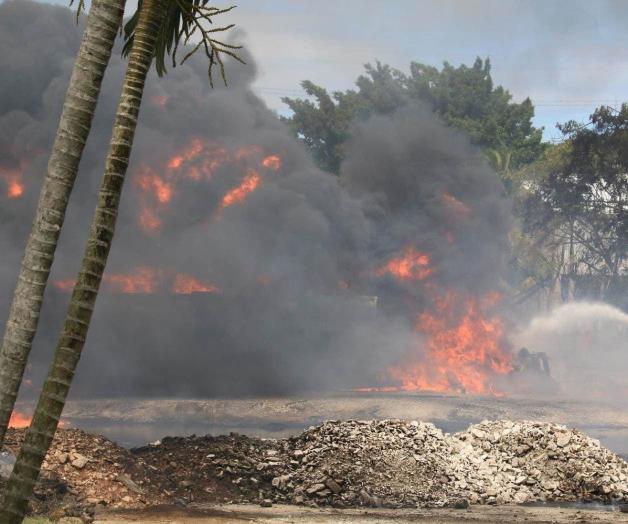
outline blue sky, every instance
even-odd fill
[[[535,125],[545,127],[545,138],[550,139],[559,137],[554,123],[574,119],[583,122],[598,104],[618,104],[628,97],[628,2],[620,0],[327,0],[316,2],[300,0],[234,0],[239,7],[228,16],[247,33],[242,39],[256,58],[259,72],[255,87],[271,108],[285,114],[286,109],[280,100],[281,96],[299,96],[299,81],[308,79],[332,89],[346,89],[352,86],[364,63],[379,60],[406,71],[411,60],[439,66],[445,59],[453,64],[472,63],[476,56],[490,57],[493,67],[493,79],[512,92],[517,101],[530,96],[536,107]],[[67,2],[54,0],[59,5]]]

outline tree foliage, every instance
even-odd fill
[[[525,232],[548,252],[561,255],[556,258],[564,294],[573,292],[564,289],[578,285],[589,295],[615,301],[619,298],[613,296],[623,287],[622,283],[628,275],[628,105],[624,104],[619,111],[606,107],[600,107],[594,112],[588,125],[582,126],[572,121],[559,126],[567,141],[528,169],[521,206]]]
[[[199,41],[190,49],[186,49],[186,53],[179,63],[183,63],[199,50],[203,50],[208,60],[208,71],[209,81],[213,88],[213,79],[212,72],[215,67],[219,68],[221,78],[226,86],[226,80],[223,55],[229,56],[237,61],[244,64],[243,60],[238,56],[237,52],[242,46],[230,44],[217,39],[214,34],[226,32],[235,26],[235,23],[217,27],[213,26],[213,18],[231,11],[235,6],[224,8],[211,7],[208,0],[169,0],[166,5],[167,10],[164,23],[160,27],[155,50],[155,64],[158,75],[163,76],[166,72],[166,56],[170,57],[174,68],[177,64],[177,52],[180,45],[186,46],[194,36],[200,35]],[[142,0],[138,0],[137,10],[124,26],[125,40],[123,55],[128,56],[133,46],[135,33],[142,5]]]
[[[472,66],[463,65],[455,67],[445,61],[442,69],[418,63],[411,63],[409,75],[381,63],[365,66],[365,73],[356,80],[356,89],[330,93],[324,88],[306,80],[301,84],[310,99],[282,98],[294,114],[285,120],[310,150],[321,168],[338,174],[343,157],[343,146],[347,139],[351,122],[357,118],[364,118],[370,115],[391,113],[407,104],[427,104],[449,125],[467,132],[473,141],[485,150],[489,159],[499,172],[506,173],[538,158],[545,147],[542,141],[542,129],[533,128],[534,108],[529,98],[518,104],[512,101],[512,95],[501,86],[495,87],[492,80],[490,61],[478,58]]]

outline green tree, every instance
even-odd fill
[[[0,351],[0,443],[1,447],[24,373],[38,323],[43,298],[62,225],[84,147],[90,131],[105,71],[109,61],[115,39],[121,25],[124,8],[124,0],[93,0],[67,91],[61,116],[43,184],[31,232],[27,242]],[[82,0],[79,6],[79,14],[82,7]]]
[[[501,171],[515,169],[538,158],[543,149],[542,138],[542,130],[532,127],[534,109],[529,97],[520,103],[513,103],[511,94],[501,86],[495,87],[492,80],[490,61],[478,58],[470,68],[464,64],[456,68],[445,61],[442,70],[413,62],[410,67],[410,75],[406,80],[406,85],[412,99],[426,101],[447,124],[465,131],[471,136],[472,141],[485,149],[491,156],[496,167]]]
[[[380,63],[365,66],[366,74],[359,77],[356,82],[357,89],[329,94],[324,88],[306,80],[301,85],[313,100],[282,98],[293,112],[293,116],[284,119],[300,139],[308,146],[321,168],[337,173],[343,157],[343,144],[347,140],[351,122],[357,118],[365,118],[372,114],[388,114],[407,104],[419,103],[426,104],[449,125],[467,132],[473,142],[483,148],[494,167],[503,174],[535,160],[543,152],[542,129],[537,129],[531,124],[535,109],[529,98],[520,103],[513,102],[511,94],[501,86],[495,87],[492,80],[490,61],[477,58],[472,66],[462,65],[456,68],[447,62],[440,68],[412,62],[409,75]]]
[[[582,126],[572,121],[560,126],[566,140],[560,160],[539,165],[527,183],[527,193],[522,201],[522,212],[526,232],[532,237],[542,239],[549,250],[559,252],[562,299],[571,299],[578,291],[620,304],[627,305],[625,296],[628,253],[628,104],[624,104],[619,111],[603,106],[594,112],[588,125]]]
[[[540,297],[545,294],[545,301],[539,303],[550,309],[553,305],[561,274],[566,263],[566,251],[560,248],[561,244],[554,236],[554,230],[549,221],[543,231],[537,230],[533,235],[524,217],[531,212],[530,199],[536,188],[545,178],[549,172],[562,170],[568,161],[571,145],[567,141],[559,144],[549,145],[538,160],[510,173],[508,180],[514,205],[515,216],[521,219],[516,221],[510,235],[511,245],[511,265],[514,269],[513,284],[516,289],[514,302],[523,302],[534,296]]]
[[[308,147],[319,167],[327,171],[338,174],[343,157],[344,144],[348,140],[351,122],[356,118],[365,118],[374,113],[391,113],[403,106],[407,99],[403,81],[404,77],[400,72],[378,62],[375,66],[365,65],[366,74],[359,77],[356,82],[358,90],[337,91],[330,95],[324,88],[306,80],[300,84],[308,96],[315,100],[282,98],[283,102],[289,106],[293,113],[292,117],[282,119],[288,124],[299,139]]]
[[[187,41],[197,30],[201,33],[201,43],[186,55],[184,61],[202,46],[209,58],[209,67],[218,66],[225,77],[221,54],[233,55],[236,46],[227,45],[212,38],[213,32],[227,30],[232,26],[208,30],[203,22],[211,22],[211,17],[229,11],[208,7],[206,0],[139,0],[137,13],[126,26],[129,60],[117,109],[102,181],[86,247],[77,280],[72,293],[62,332],[58,341],[53,360],[36,407],[32,423],[28,429],[6,489],[0,519],[1,523],[20,523],[23,518],[44,458],[52,442],[86,338],[100,285],[113,239],[121,194],[130,157],[147,74],[155,56],[158,72],[164,72],[165,54],[171,54],[174,62],[179,40]]]

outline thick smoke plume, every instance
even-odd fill
[[[408,110],[389,117],[374,118],[356,127],[340,177],[318,171],[303,148],[250,88],[256,72],[253,57],[247,56],[247,66],[228,64],[228,88],[209,89],[204,60],[195,58],[160,80],[153,73],[149,79],[112,254],[73,393],[81,396],[150,395],[230,395],[290,393],[327,388],[337,389],[385,383],[385,369],[410,353],[421,359],[421,341],[414,330],[414,316],[445,288],[479,294],[500,289],[510,215],[501,184],[466,138],[441,125],[428,111]],[[0,175],[0,251],[1,319],[6,313],[81,31],[69,10],[20,0],[0,4]],[[118,48],[106,75],[101,99],[62,235],[33,356],[32,379],[40,380],[55,344],[91,217],[124,68]],[[429,257],[430,289],[394,280],[380,269],[387,261],[411,248]],[[373,296],[379,297],[381,307],[373,307]]]
[[[444,126],[427,111],[408,108],[391,117],[374,117],[354,131],[342,173],[351,194],[360,198],[368,220],[375,227],[371,240],[371,258],[382,261],[409,244],[430,254],[439,284],[450,287],[470,289],[479,292],[498,289],[500,277],[504,274],[507,249],[507,236],[511,223],[509,202],[502,197],[503,187],[500,180],[487,166],[479,151],[469,144],[467,137]]]

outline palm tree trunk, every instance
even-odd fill
[[[121,24],[124,10],[124,0],[93,0],[64,103],[63,109],[38,204],[34,221],[24,254],[0,352],[0,449],[2,444],[24,372],[37,326],[44,293],[62,225],[82,154],[91,126],[101,87],[102,80],[109,61],[116,36]]]
[[[157,36],[166,13],[167,0],[143,0],[122,91],[117,110],[102,182],[88,240],[77,281],[74,288],[62,332],[56,348],[54,358],[37,405],[32,423],[27,432],[7,487],[3,506],[0,512],[0,523],[20,523],[23,517],[43,460],[52,442],[86,338],[93,310],[112,241],[123,184],[130,156],[146,78],[154,55]]]

